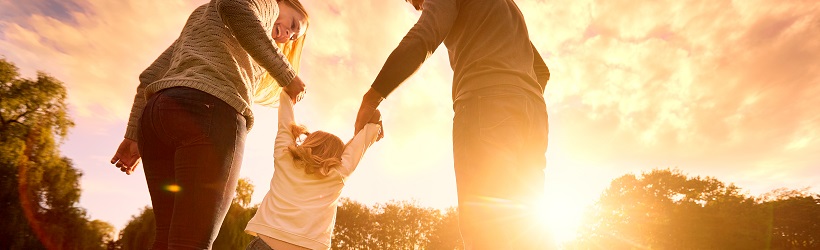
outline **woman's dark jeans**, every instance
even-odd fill
[[[234,194],[243,153],[245,137],[247,132],[245,118],[232,107],[214,96],[192,88],[176,87],[163,90],[152,95],[145,106],[140,122],[139,148],[156,219],[156,236],[152,249],[209,249],[217,235]]]

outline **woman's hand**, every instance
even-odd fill
[[[306,88],[305,83],[301,80],[299,76],[295,76],[297,77],[294,77],[290,84],[286,85],[288,86],[283,87],[283,92],[284,91],[289,95],[291,99],[294,104],[301,100],[306,92]]]
[[[127,138],[124,138],[110,162],[122,171],[129,175],[134,172],[141,159],[141,157],[138,148],[138,142]]]

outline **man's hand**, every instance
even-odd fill
[[[126,138],[124,138],[110,162],[120,169],[123,173],[124,172],[129,175],[134,172],[141,159],[140,154],[138,148],[138,144],[136,141]]]
[[[371,88],[364,96],[359,110],[357,116],[354,128],[354,135],[364,128],[365,125],[373,119],[373,116],[377,113],[377,109],[380,103],[384,98],[380,93]],[[383,137],[383,127],[379,137],[379,138]],[[380,120],[380,113],[379,118]]]
[[[300,78],[301,77],[297,76],[295,77],[294,77],[290,84],[286,85],[288,86],[283,87],[283,91],[284,91],[289,95],[291,99],[294,104],[301,100],[306,92],[306,87],[304,83]]]

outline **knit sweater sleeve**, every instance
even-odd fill
[[[450,31],[455,21],[458,14],[458,10],[456,0],[426,0],[423,5],[423,11],[418,21],[405,36],[395,50],[390,54],[381,70],[371,86],[375,90],[386,97],[404,81],[412,75],[435,50],[443,41]]]
[[[170,67],[173,50],[177,42],[175,41],[172,45],[167,48],[150,66],[139,75],[139,82],[132,106],[127,126],[125,136],[123,137],[136,141],[138,141],[137,133],[139,125],[139,120],[142,114],[147,101],[144,92],[146,86],[160,79],[164,75],[166,74]]]
[[[284,55],[278,47],[274,44],[272,39],[265,30],[262,24],[262,20],[266,20],[275,21],[279,13],[278,6],[274,0],[272,4],[263,3],[263,0],[216,0],[217,9],[223,21],[246,52],[276,80],[280,86],[287,86],[292,80],[297,75]]]
[[[549,69],[541,56],[532,43],[531,45],[534,57],[533,68],[536,74],[538,83],[541,87],[542,91],[544,90],[550,77],[550,73]]]

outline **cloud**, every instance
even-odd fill
[[[566,4],[572,15],[562,22],[572,28],[554,28],[554,24],[542,24],[544,19],[535,22],[534,40],[549,40],[554,37],[559,41],[542,43],[548,45],[547,51],[554,51],[550,59],[560,66],[548,89],[554,112],[582,112],[591,122],[607,122],[611,128],[599,133],[625,133],[636,146],[656,149],[659,153],[677,148],[690,152],[699,152],[697,145],[710,144],[709,150],[718,153],[735,147],[751,151],[773,151],[812,140],[801,136],[815,136],[820,121],[815,107],[820,105],[820,76],[816,57],[820,59],[820,42],[815,38],[820,36],[820,6],[808,2],[772,3],[740,3],[728,1],[655,1],[651,3],[638,3],[626,1],[607,1],[592,3],[555,3],[551,8],[561,8]],[[587,24],[582,33],[574,23]],[[575,35],[557,34],[551,30],[571,32]],[[796,132],[800,134],[797,144],[793,143]]]
[[[75,1],[26,1],[9,5],[5,12],[11,13],[0,19],[0,38],[0,52],[23,69],[25,74],[32,75],[32,70],[39,70],[50,74],[65,82],[69,90],[70,102],[75,113],[83,117],[94,117],[109,121],[122,119],[127,116],[137,83],[137,75],[168,45],[172,42],[190,12],[197,4],[184,1],[149,0],[145,1],[113,1],[79,0]]]

